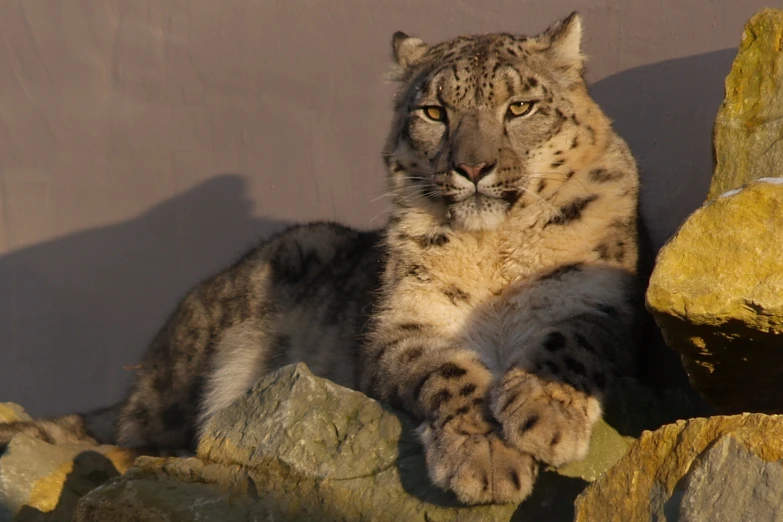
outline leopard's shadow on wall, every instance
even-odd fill
[[[190,287],[228,265],[260,239],[285,227],[288,223],[254,216],[254,206],[245,177],[235,174],[217,174],[206,181],[155,206],[128,221],[79,232],[18,250],[0,257],[0,401],[20,402],[33,416],[60,414],[108,405],[120,399],[125,392],[133,369],[155,332]]]
[[[715,118],[724,97],[724,82],[737,51],[732,48],[688,57],[665,61],[624,71],[596,82],[591,87],[591,94],[614,123],[615,129],[629,144],[640,166],[642,211],[650,235],[652,251],[656,252],[675,232],[684,219],[704,202],[714,168],[712,133]],[[686,388],[693,400],[704,406],[699,396],[691,390],[677,355],[666,347],[657,328],[653,328],[643,353],[642,368],[646,380],[661,386]]]
[[[737,50],[732,48],[638,67],[613,75],[591,84],[590,93],[609,117],[613,120],[615,129],[627,141],[639,164],[642,182],[642,201],[655,249],[659,248],[685,218],[704,202],[714,167],[712,140],[712,129],[717,112],[724,97],[724,83]]]

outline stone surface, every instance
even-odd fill
[[[4,423],[18,421],[24,421],[31,420],[31,418],[20,405],[8,402],[6,403],[0,403],[0,422]]]
[[[53,445],[20,433],[12,439],[0,458],[0,522],[34,520],[68,520],[79,498],[92,489],[127,470],[135,456],[131,451],[111,446],[94,446],[78,444]]]
[[[618,463],[588,487],[577,499],[575,522],[621,522],[654,520],[658,522],[690,522],[783,521],[782,503],[783,493],[783,416],[769,416],[761,414],[745,414],[734,416],[720,416],[679,421],[652,432],[645,432]]]
[[[743,189],[717,199],[696,211],[659,253],[647,294],[647,303],[663,333],[668,345],[680,353],[692,383],[711,403],[724,413],[752,412],[783,412],[783,243],[783,179],[755,181]]]
[[[757,520],[762,521],[783,521],[783,467],[780,462],[768,462],[753,454],[729,435],[725,435],[703,453],[683,479],[684,483],[681,488],[677,488],[664,509],[681,522]]]
[[[707,198],[712,199],[729,190],[736,189],[745,183],[759,178],[783,176],[783,43],[783,10],[764,9],[749,20],[744,30],[739,50],[725,84],[726,97],[718,113],[714,129],[716,168]]]
[[[645,423],[656,422],[655,411],[671,416],[682,395],[654,393],[629,380],[622,395],[626,400],[610,407],[607,416],[609,422],[598,425],[588,460],[556,471],[544,470],[531,497],[521,505],[461,507],[452,495],[436,489],[428,480],[421,448],[413,433],[415,424],[406,414],[394,411],[364,395],[313,376],[303,364],[284,368],[260,380],[251,392],[217,415],[210,423],[198,449],[198,458],[180,459],[140,458],[122,479],[114,480],[83,497],[74,519],[82,522],[102,520],[205,520],[213,513],[219,514],[221,520],[429,520],[531,520],[572,521],[574,499],[584,486],[621,457]],[[644,415],[630,413],[637,398]]]

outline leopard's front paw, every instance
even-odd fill
[[[509,371],[492,391],[490,408],[495,418],[501,425],[504,439],[512,446],[522,452],[531,454],[540,461],[556,466],[584,458],[588,451],[592,428],[602,413],[598,400],[564,382],[545,379],[519,369]]]
[[[477,423],[470,420],[457,418],[442,426],[432,423],[424,423],[419,429],[419,434],[424,445],[428,472],[433,483],[441,488],[453,491],[461,502],[468,504],[503,503],[520,503],[531,493],[538,471],[538,464],[533,458],[510,447],[494,432],[488,423]]]

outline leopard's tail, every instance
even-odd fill
[[[67,443],[112,444],[116,443],[116,422],[122,404],[112,406],[95,410],[82,414],[70,414],[48,419],[38,419],[27,421],[16,421],[8,423],[0,423],[0,449],[7,445],[15,434],[22,433],[53,444]]]

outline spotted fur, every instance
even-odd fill
[[[463,502],[516,502],[528,496],[534,484],[538,462],[556,465],[583,458],[612,380],[635,369],[633,332],[639,305],[637,262],[638,173],[629,149],[588,94],[583,77],[580,18],[574,14],[533,39],[503,34],[461,38],[431,47],[399,33],[395,38],[396,78],[401,82],[392,132],[384,152],[396,205],[386,234],[389,258],[364,358],[361,388],[414,412],[424,421],[418,431],[425,447],[430,478],[439,486],[454,491]],[[435,235],[447,237],[436,246],[416,239]]]
[[[519,502],[531,493],[540,463],[558,465],[584,457],[604,400],[617,377],[636,371],[634,327],[640,307],[637,240],[638,174],[632,154],[586,91],[580,47],[581,21],[575,13],[534,38],[502,34],[458,38],[433,46],[399,32],[393,37],[394,77],[399,83],[392,126],[384,154],[394,206],[387,227],[379,232],[359,232],[329,223],[294,228],[260,245],[228,269],[198,286],[185,298],[152,343],[141,364],[127,399],[113,410],[118,419],[107,435],[91,415],[68,417],[73,437],[143,448],[192,448],[199,427],[267,372],[290,362],[304,361],[318,374],[401,407],[422,421],[419,430],[431,480],[466,503]],[[29,431],[49,440],[60,440],[64,419],[0,426],[0,444],[16,431]]]

